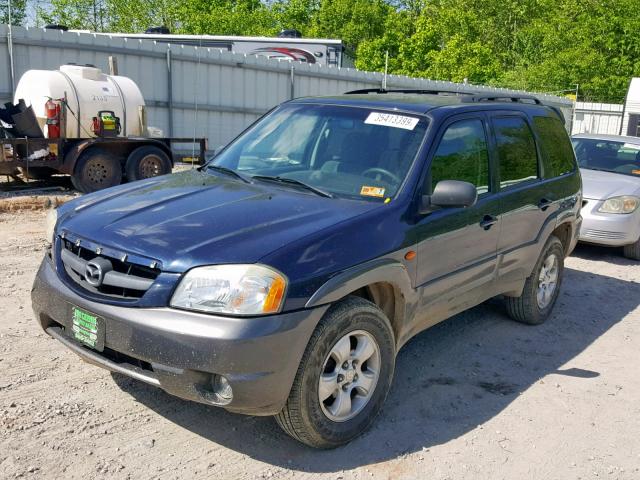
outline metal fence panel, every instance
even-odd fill
[[[127,39],[108,35],[13,27],[13,60],[16,84],[24,72],[31,69],[56,69],[65,63],[92,64],[108,73],[108,59],[110,55],[117,57],[120,74],[129,77],[139,85],[147,104],[148,125],[158,127],[167,135],[184,137],[199,136],[207,137],[211,147],[225,144],[270,108],[293,97],[337,94],[356,89],[381,87],[383,80],[382,74],[312,64],[292,63],[209,48],[158,43],[148,40]],[[413,88],[512,94],[525,92],[392,75],[388,75],[387,88]],[[8,27],[0,24],[0,101],[10,101],[12,96],[9,54]],[[564,98],[546,95],[539,95],[544,102],[562,108],[568,125],[572,118],[572,102]]]
[[[623,105],[586,102],[577,102],[575,106],[574,117],[572,125],[572,134],[588,133],[597,134],[608,134],[619,135],[623,112]]]

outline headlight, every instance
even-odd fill
[[[49,242],[53,243],[55,231],[56,224],[58,219],[58,214],[57,209],[52,209],[47,212],[45,223],[46,230],[45,231],[46,238]]]
[[[601,213],[624,214],[628,214],[634,212],[640,204],[640,200],[638,197],[630,196],[611,197],[605,201],[598,210]]]
[[[287,283],[283,275],[267,267],[258,265],[220,265],[214,266],[197,267],[189,271],[181,281],[171,300],[171,306],[192,310],[237,315],[254,315],[274,313],[280,310],[283,302]]]

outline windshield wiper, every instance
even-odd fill
[[[205,168],[209,169],[232,176],[246,183],[251,183],[251,181],[241,174],[234,170],[230,168],[222,166],[209,164]]]
[[[316,194],[320,196],[329,198],[333,198],[333,195],[323,190],[298,180],[293,179],[284,177],[276,176],[259,175],[255,175],[251,178],[259,180],[277,182],[277,183],[286,184],[303,188]]]

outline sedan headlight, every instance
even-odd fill
[[[52,209],[47,212],[45,223],[45,228],[46,228],[45,232],[46,238],[49,242],[53,243],[55,231],[56,226],[58,218],[58,213],[57,209]]]
[[[613,197],[606,200],[600,207],[598,211],[602,213],[623,214],[628,214],[634,212],[640,204],[640,198],[633,196],[621,196],[617,197]]]
[[[171,300],[171,306],[185,309],[216,313],[236,315],[255,315],[275,313],[280,311],[284,299],[287,281],[284,276],[271,268],[259,265],[219,265],[194,268],[188,272],[181,281]]]

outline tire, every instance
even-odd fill
[[[395,346],[393,333],[388,319],[377,306],[359,297],[349,297],[330,308],[312,335],[298,369],[292,389],[284,408],[276,417],[277,424],[291,437],[311,447],[327,449],[337,447],[348,442],[364,432],[370,425],[380,410],[386,398],[392,381],[395,363]],[[334,355],[335,350],[348,351],[352,358],[358,358],[358,346],[372,345],[374,352],[368,359],[354,369],[344,370]],[[321,402],[320,397],[321,393],[320,384],[321,375],[326,378],[333,379],[338,383],[333,388],[333,381],[325,383],[327,392],[334,388],[335,393]],[[350,413],[342,418],[329,418],[332,414],[341,415],[338,397],[342,393],[342,399],[349,398]],[[362,396],[365,383],[370,387],[368,397]],[[340,349],[346,336],[349,340],[348,349]],[[376,366],[379,373],[376,381],[372,380]],[[340,380],[345,388],[340,389]]]
[[[635,243],[628,245],[624,246],[624,248],[623,253],[625,257],[634,260],[640,260],[640,239],[635,242]]]
[[[25,178],[33,180],[45,180],[50,179],[51,176],[56,173],[55,169],[48,167],[34,167],[28,169],[24,167],[19,167],[20,174]]]
[[[556,236],[551,236],[543,249],[542,253],[535,266],[532,273],[527,279],[521,297],[506,297],[506,307],[508,315],[513,319],[519,322],[532,325],[538,325],[544,323],[552,311],[559,293],[563,277],[564,263],[564,249],[560,240]],[[555,259],[556,278],[552,293],[548,293],[549,287],[546,288],[548,294],[543,298],[547,301],[540,303],[538,297],[540,282],[543,268],[548,271],[549,265],[547,261],[552,255]]]
[[[125,173],[128,181],[135,181],[171,173],[172,169],[172,164],[167,154],[159,148],[154,146],[142,146],[134,150],[129,156],[126,162],[125,169]]]
[[[82,193],[88,193],[115,186],[120,184],[122,180],[122,167],[119,159],[108,152],[97,148],[91,148],[82,154],[76,163],[72,180],[73,186]]]

